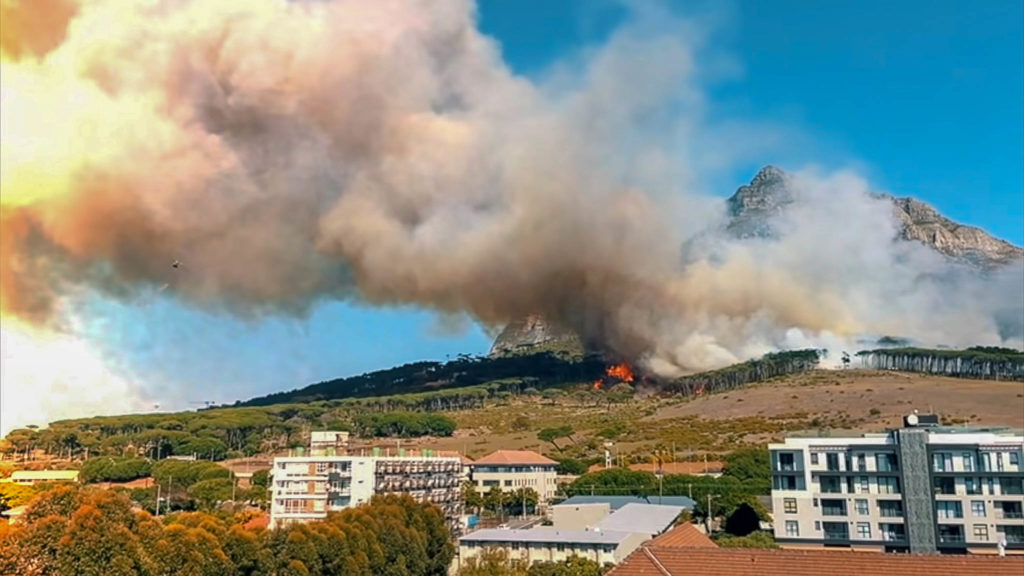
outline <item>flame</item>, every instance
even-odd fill
[[[598,379],[593,384],[593,390],[602,390],[603,388],[603,384],[602,380]]]
[[[606,375],[620,381],[629,383],[633,382],[635,377],[632,369],[625,363],[620,364],[608,367],[606,371]]]

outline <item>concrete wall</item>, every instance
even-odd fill
[[[610,515],[610,505],[606,503],[594,503],[592,504],[570,505],[557,505],[551,507],[550,513],[553,524],[552,528],[558,530],[583,530],[596,525]]]

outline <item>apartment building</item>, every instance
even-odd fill
[[[272,497],[270,519],[270,528],[325,518],[328,513],[368,503],[375,494],[408,494],[417,500],[431,502],[441,508],[452,530],[457,532],[462,507],[460,479],[462,472],[462,463],[458,457],[441,457],[429,454],[423,455],[381,456],[350,456],[304,455],[275,458],[272,470]]]
[[[555,495],[557,489],[556,478],[557,462],[532,451],[499,450],[470,463],[471,480],[482,494],[494,487],[507,491],[513,491],[523,488],[530,488],[537,492],[539,499],[539,505],[542,509]]]
[[[13,483],[23,485],[29,485],[64,482],[79,482],[79,471],[75,470],[17,470],[12,473],[10,477],[5,479],[0,479],[0,483]]]
[[[1003,548],[1008,553],[1024,553],[1024,434],[1008,430],[939,426],[936,417],[908,415],[902,428],[882,434],[869,434],[862,437],[790,437],[783,443],[769,445],[773,477],[772,500],[776,540],[785,548],[827,546],[921,553],[994,553]]]

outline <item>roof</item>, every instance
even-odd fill
[[[1,512],[0,511],[0,515],[8,517],[18,517],[22,515],[26,512],[30,505],[25,505],[18,506],[16,507],[12,507]]]
[[[611,571],[607,576],[670,576],[699,574],[703,576],[818,576],[825,574],[832,576],[860,576],[869,574],[873,576],[1019,576],[1024,573],[1024,556],[920,555],[846,551],[753,549],[701,547],[660,547],[653,545],[639,549]]]
[[[477,460],[472,464],[473,466],[490,465],[544,465],[557,466],[557,462],[533,451],[499,450]]]
[[[719,547],[707,535],[690,522],[686,522],[680,524],[651,541],[649,545],[657,547],[685,548],[704,547]]]
[[[470,465],[474,462],[472,459],[457,451],[452,451],[441,450],[437,451],[437,456],[448,457],[458,457],[464,466]]]
[[[571,497],[559,503],[565,505],[575,505],[595,503],[608,503],[612,511],[615,511],[629,503],[658,504],[673,506],[679,506],[688,509],[692,509],[696,503],[691,499],[683,496],[666,496],[660,497],[656,495],[646,497],[638,496],[581,495]]]
[[[627,532],[567,530],[531,529],[483,529],[458,538],[460,542],[497,542],[562,543],[611,544],[618,544],[632,534]]]
[[[77,481],[79,474],[79,470],[43,470],[39,471],[23,470],[18,470],[11,473],[10,481],[35,481],[58,480],[66,480]]]
[[[658,534],[672,526],[675,520],[686,508],[680,506],[660,505],[652,504],[628,503],[597,524],[602,531],[618,531],[634,533],[642,533],[650,536]]]
[[[254,530],[268,528],[270,521],[270,514],[261,514],[256,516],[255,516],[242,525],[243,528],[249,530]]]

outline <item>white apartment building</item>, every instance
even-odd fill
[[[557,492],[556,475],[557,462],[531,451],[499,450],[470,463],[471,480],[479,492],[485,494],[495,487],[508,492],[516,491],[521,488],[530,488],[537,492],[539,499],[539,507],[544,508]]]
[[[938,427],[936,418],[914,415],[906,417],[904,427],[887,433],[843,438],[821,437],[790,437],[782,444],[769,444],[773,479],[772,497],[775,537],[782,547],[840,547],[921,553],[994,553],[1003,541],[1007,553],[1024,553],[1024,435],[1004,429]]]
[[[275,457],[272,472],[272,496],[269,527],[274,528],[297,522],[303,522],[325,518],[327,513],[368,503],[375,494],[408,494],[417,500],[430,502],[442,508],[451,530],[457,530],[462,507],[460,482],[462,464],[459,457],[415,456],[304,456]]]

